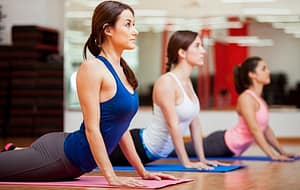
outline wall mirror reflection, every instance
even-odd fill
[[[168,38],[174,31],[187,29],[199,32],[207,52],[205,64],[202,68],[194,70],[192,77],[193,85],[200,99],[202,109],[234,108],[237,96],[234,90],[232,72],[233,66],[239,63],[248,56],[261,56],[269,65],[271,72],[271,83],[264,91],[264,97],[271,106],[300,107],[299,99],[300,95],[300,16],[300,2],[292,0],[266,0],[258,1],[218,0],[214,1],[200,0],[178,0],[174,1],[168,0],[157,2],[142,0],[125,0],[121,2],[128,3],[136,9],[136,26],[139,32],[137,47],[134,51],[126,51],[123,56],[137,75],[140,85],[138,89],[141,105],[151,106],[152,102],[151,97],[152,86],[163,70],[165,62],[165,48]],[[89,34],[92,10],[101,1],[91,0],[65,0],[65,31],[64,35],[65,75],[66,88],[65,92],[66,104],[66,109],[79,109],[75,83],[76,71],[82,60],[82,53],[83,45]]]

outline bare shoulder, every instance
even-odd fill
[[[168,91],[172,89],[174,89],[174,80],[169,76],[170,75],[164,74],[162,75],[156,80],[154,85],[154,89]]]
[[[85,77],[100,76],[105,72],[105,68],[104,64],[101,64],[101,61],[95,58],[91,58],[93,59],[84,60],[81,64],[78,70],[78,75],[85,76]]]
[[[248,93],[244,91],[244,92],[239,95],[237,102],[238,107],[244,107],[242,108],[249,107],[255,107],[256,105],[256,101],[253,96],[252,96]]]

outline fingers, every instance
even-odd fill
[[[293,159],[286,156],[278,155],[280,156],[276,156],[271,158],[272,160],[281,161],[289,161],[293,160]]]
[[[177,180],[179,179],[174,176],[162,173],[158,172],[160,173],[154,173],[154,175],[156,175],[160,177],[162,179],[166,179]]]
[[[151,173],[149,172],[146,176],[142,177],[145,179],[154,180],[159,180],[159,181],[163,179],[177,180],[179,179],[174,176],[167,174],[166,174],[159,172],[151,172]]]
[[[201,162],[197,162],[196,165],[198,167],[194,167],[200,170],[213,170],[214,168],[208,165]]]
[[[117,177],[117,178],[110,182],[110,185],[116,186],[129,187],[143,187],[144,185],[144,184],[137,180],[133,178],[129,177]]]

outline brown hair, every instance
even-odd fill
[[[167,63],[166,72],[169,72],[171,69],[172,65],[176,65],[178,62],[178,50],[180,49],[187,50],[190,45],[191,45],[198,35],[198,33],[192,31],[184,30],[182,31],[176,31],[170,38],[167,49],[167,56],[168,60]]]
[[[86,52],[87,48],[93,56],[98,56],[102,50],[101,46],[105,40],[105,35],[104,31],[107,26],[114,26],[119,18],[119,15],[125,10],[129,10],[134,16],[134,11],[129,5],[116,1],[104,1],[97,6],[94,11],[92,19],[91,29],[91,33],[89,37],[84,46],[83,53],[83,58],[87,60]],[[121,57],[120,63],[123,69],[123,71],[128,81],[133,88],[136,89],[138,85],[138,82],[133,72],[127,64],[125,60]]]
[[[249,87],[252,83],[252,82],[248,75],[250,71],[251,72],[255,73],[255,70],[258,64],[258,62],[262,61],[262,58],[261,58],[257,56],[253,56],[255,57],[250,57],[245,60],[242,64],[235,66],[234,71],[234,80],[235,88],[237,93],[240,94]]]

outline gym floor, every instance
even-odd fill
[[[232,190],[236,189],[243,190],[280,190],[284,189],[293,190],[300,190],[300,161],[290,162],[289,163],[283,162],[248,161],[241,161],[239,162],[230,162],[232,163],[248,165],[247,167],[242,169],[225,173],[185,172],[165,172],[180,178],[189,178],[194,179],[194,181],[164,188],[162,189],[178,190],[176,189],[185,190],[223,190]],[[62,187],[28,186],[21,185],[23,186],[14,185],[4,186],[0,185],[0,190],[12,189],[25,190],[39,190],[37,189],[49,190],[62,189]],[[30,138],[9,138],[5,139],[0,139],[0,145],[1,147],[8,142],[13,142],[19,146],[29,146],[34,139]],[[300,142],[283,142],[281,143],[287,151],[300,153]],[[243,155],[264,155],[255,144]],[[96,188],[74,187],[63,187],[64,190],[84,190],[105,189],[109,188]],[[136,172],[117,172],[118,175],[123,176],[136,176]],[[178,163],[178,161],[176,160],[162,159],[154,163]],[[98,172],[94,171],[86,175],[102,175]],[[122,189],[120,188],[112,188],[115,189]]]

